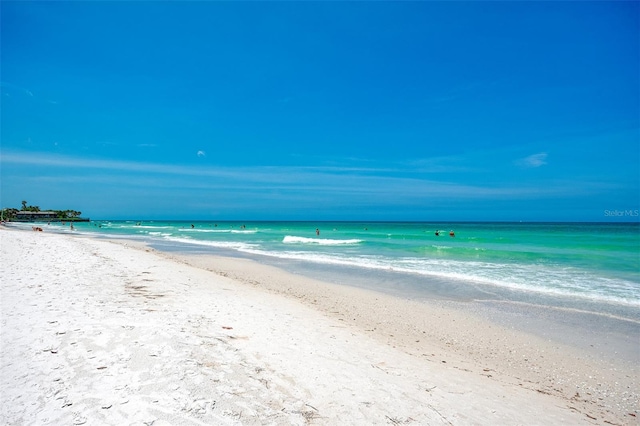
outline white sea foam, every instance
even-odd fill
[[[416,258],[392,259],[384,257],[368,256],[346,257],[323,253],[313,253],[297,251],[268,251],[253,247],[248,247],[239,250],[249,253],[294,260],[389,271],[416,274],[512,289],[522,291],[568,297],[576,297],[593,300],[605,300],[611,302],[640,307],[640,299],[629,296],[638,290],[636,284],[619,279],[613,279],[602,277],[596,277],[574,268],[567,270],[560,268],[555,269],[540,265],[499,264],[484,262],[466,262],[451,260]]]
[[[230,233],[233,231],[230,229],[211,229],[191,228],[185,228],[183,229],[179,229],[179,231],[184,232],[207,233]]]
[[[290,236],[285,236],[282,242],[286,244],[306,244],[329,245],[344,245],[357,244],[363,241],[359,239],[348,239],[340,240],[332,239],[310,238],[306,237]]]
[[[224,233],[245,234],[254,234],[258,232],[257,230],[245,230],[223,229],[211,229],[191,228],[187,228],[183,229],[179,229],[183,232],[208,233]]]
[[[130,225],[128,226],[124,226],[121,228],[130,228],[130,227],[142,229],[174,229],[174,227],[170,226],[166,226],[146,225]]]
[[[152,236],[169,236],[172,234],[170,233],[166,233],[158,231],[155,231],[147,233]]]
[[[184,238],[167,236],[164,239],[175,242],[188,244],[195,245],[207,246],[211,247],[224,248],[232,249],[242,251],[248,251],[254,248],[255,245],[238,242],[222,241],[214,241],[196,240],[188,238]]]

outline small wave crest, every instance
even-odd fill
[[[254,248],[254,245],[245,243],[225,241],[213,241],[199,240],[188,238],[184,238],[165,236],[164,238],[170,241],[179,243],[195,245],[213,247],[229,249],[233,249],[241,251],[246,251]]]
[[[228,233],[233,232],[229,229],[211,229],[191,228],[183,228],[179,230],[183,232],[206,233]]]
[[[146,225],[132,225],[136,228],[145,229],[173,229],[173,227],[171,226],[166,226]],[[122,228],[127,228],[131,226],[131,225],[127,226],[122,226]]]
[[[222,229],[211,229],[191,228],[187,228],[179,230],[184,232],[205,233],[224,233],[247,234],[254,234],[258,232],[257,230],[244,230]]]
[[[343,240],[331,239],[327,239],[313,238],[293,236],[285,236],[282,242],[286,244],[306,244],[329,245],[344,245],[357,244],[363,241],[359,239],[347,239]]]
[[[157,232],[153,231],[155,232],[149,232],[148,234],[151,236],[160,236],[164,237],[173,235],[171,233]]]

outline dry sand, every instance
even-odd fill
[[[283,424],[351,425],[390,424],[505,424],[638,424],[637,366],[619,365],[611,361],[584,357],[569,348],[484,321],[478,316],[435,303],[411,302],[372,292],[314,281],[246,260],[192,256],[179,258],[142,247],[65,235],[0,229],[1,269],[1,424],[44,424]]]

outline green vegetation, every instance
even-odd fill
[[[16,220],[17,213],[24,212],[43,212],[39,206],[28,205],[27,201],[23,200],[21,209],[11,208],[4,208],[0,211],[1,219],[7,221]],[[80,211],[72,210],[44,210],[55,214],[55,220],[66,221],[83,221],[88,220],[78,217],[82,214]],[[46,219],[50,221],[50,218]]]
[[[58,218],[63,219],[71,219],[79,217],[81,214],[81,212],[73,210],[50,210],[56,213]]]
[[[2,209],[0,214],[2,218],[2,220],[10,220],[15,217],[16,213],[20,212],[19,211],[18,209],[12,208],[6,208]]]
[[[27,206],[27,201],[22,201],[22,206],[21,211],[26,211],[37,212],[41,211],[39,207],[40,206]]]

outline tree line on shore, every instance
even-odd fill
[[[1,211],[3,220],[9,220],[14,219],[19,212],[38,212],[42,211],[39,206],[27,205],[27,201],[22,201],[22,205],[21,209],[11,208],[3,208]],[[79,217],[82,213],[80,211],[72,210],[56,210],[53,209],[45,211],[55,213],[58,219],[63,220],[72,220]]]

